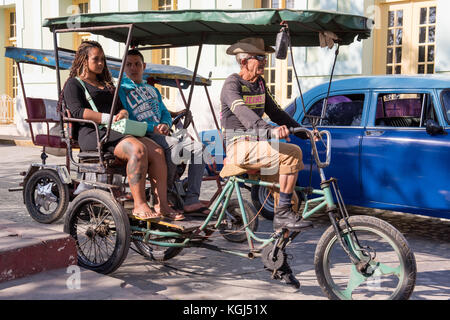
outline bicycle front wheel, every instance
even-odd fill
[[[387,299],[397,300],[408,299],[414,290],[416,275],[416,263],[414,255],[403,235],[390,224],[380,219],[369,216],[353,216],[348,219],[349,225],[356,235],[359,242],[359,246],[352,241],[344,220],[339,221],[343,238],[354,253],[362,260],[368,260],[369,252],[372,257],[366,270],[360,271],[350,260],[347,254],[343,249],[333,227],[329,227],[322,236],[317,246],[315,254],[315,268],[317,279],[324,293],[331,299],[347,300],[352,299],[376,300]]]

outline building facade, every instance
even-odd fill
[[[4,46],[11,46],[41,49],[53,49],[52,34],[40,25],[45,18],[83,13],[153,10],[218,9],[282,8],[301,10],[328,10],[363,15],[375,20],[372,36],[368,39],[341,48],[335,71],[335,79],[352,76],[378,74],[450,74],[450,37],[446,35],[450,22],[443,14],[450,10],[450,2],[445,0],[233,0],[20,0],[0,0],[0,80],[0,135],[29,135],[28,126],[24,121],[26,117],[16,65],[9,59],[4,58]],[[334,56],[334,50],[315,48],[294,48],[294,57],[303,91],[328,80]],[[203,76],[212,75],[213,84],[210,91],[214,106],[218,113],[220,92],[223,82],[228,75],[239,70],[234,58],[225,54],[226,46],[204,46],[199,72]],[[278,60],[269,58],[264,77],[281,106],[285,106],[299,94],[290,59]],[[27,96],[47,99],[49,116],[56,116],[54,109],[56,97],[56,78],[54,70],[38,66],[24,65],[22,69]],[[196,47],[145,51],[145,57],[148,62],[177,65],[193,70],[197,51]],[[83,39],[93,39],[101,42],[108,56],[122,57],[124,45],[87,33],[72,34],[58,34],[60,47],[76,49]],[[209,108],[205,103],[204,90],[194,90],[193,104],[196,125],[199,130],[213,129]],[[177,89],[160,87],[168,107],[173,110],[182,109],[184,105]],[[63,71],[63,82],[68,75],[68,71]]]

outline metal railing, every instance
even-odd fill
[[[9,124],[14,123],[14,112],[16,101],[16,99],[9,96],[5,94],[4,94],[0,96],[0,124]]]

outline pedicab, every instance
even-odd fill
[[[239,184],[257,185],[278,189],[278,184],[243,177],[246,169],[228,176],[226,163],[220,174],[227,182],[212,206],[211,213],[200,221],[156,222],[145,222],[134,220],[127,211],[129,200],[120,196],[119,187],[109,184],[97,184],[93,190],[84,191],[73,200],[66,216],[64,230],[74,238],[77,244],[79,265],[101,273],[110,273],[120,267],[127,254],[131,241],[135,243],[142,254],[151,259],[161,261],[173,258],[187,247],[202,247],[250,259],[260,258],[275,279],[277,272],[286,260],[286,248],[302,233],[308,231],[293,232],[286,229],[276,230],[267,238],[258,237],[251,229],[257,220],[243,199]],[[208,44],[231,44],[247,37],[262,37],[267,45],[274,46],[278,33],[288,37],[284,47],[289,48],[292,56],[292,46],[318,46],[320,35],[327,31],[337,35],[335,42],[340,46],[352,43],[356,37],[360,40],[370,37],[370,20],[365,17],[331,12],[263,9],[259,10],[189,10],[88,14],[76,16],[77,26],[73,27],[73,17],[60,17],[45,20],[44,25],[53,32],[56,60],[58,55],[57,33],[88,31],[126,44],[118,79],[120,84],[127,52],[130,46],[145,50],[185,46],[199,46],[192,78],[196,77],[203,45]],[[314,132],[302,127],[290,129],[291,133],[304,132],[310,140],[315,162],[322,181],[319,189],[295,187],[303,195],[304,207],[300,213],[305,220],[324,209],[332,224],[325,230],[316,247],[314,262],[317,279],[324,293],[331,299],[373,298],[392,299],[409,299],[415,286],[416,266],[414,255],[403,235],[391,225],[380,219],[368,216],[349,216],[335,178],[326,178],[323,169],[330,165],[331,137],[328,131]],[[79,170],[112,174],[100,147],[110,132],[110,122],[107,133],[100,145],[96,163],[79,164]],[[221,248],[208,242],[214,238],[216,230],[229,241],[248,242],[248,248],[244,250]],[[242,227],[236,230],[225,219],[230,215],[241,219]],[[191,86],[186,104],[188,111],[192,101],[194,86]],[[238,205],[232,206],[231,197],[236,194]],[[280,57],[284,56],[281,46],[276,46]],[[112,115],[117,101],[117,89],[113,104]],[[62,122],[75,121],[65,116]],[[320,140],[323,144],[316,147],[316,140]],[[58,94],[61,88],[58,75]]]
[[[34,145],[42,147],[41,163],[32,163],[27,171],[20,173],[24,178],[19,187],[10,189],[10,191],[22,191],[25,205],[29,214],[35,221],[48,224],[56,222],[64,215],[70,202],[76,196],[74,192],[82,180],[70,176],[71,155],[66,152],[67,144],[61,137],[58,127],[49,128],[60,123],[56,111],[56,106],[45,102],[44,99],[28,97],[24,86],[20,64],[31,64],[56,69],[56,63],[53,50],[48,50],[12,47],[5,47],[5,57],[12,59],[17,63],[18,73],[22,85],[23,101],[25,107],[32,141]],[[183,90],[189,87],[192,80],[192,72],[182,67],[154,64],[149,63],[143,75],[144,80],[151,84],[156,84],[178,88],[183,98]],[[67,49],[59,53],[58,65],[60,70],[67,70],[71,68],[75,55],[75,51]],[[113,77],[117,78],[120,70],[121,60],[113,57],[107,57],[107,63]],[[65,165],[47,164],[48,154],[66,157]],[[170,188],[172,200],[182,207],[183,197],[172,188]],[[204,86],[206,91],[211,81],[198,75],[195,80],[195,85]],[[173,113],[175,125],[182,125],[181,119],[184,115],[184,111]],[[44,133],[38,134],[33,124],[43,124]],[[219,178],[212,176],[204,178],[208,180]],[[178,180],[174,183],[182,185],[182,181]],[[72,143],[72,148],[77,148],[76,143]],[[209,205],[212,199],[204,204]],[[219,180],[217,185],[221,187]]]

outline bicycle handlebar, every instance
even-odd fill
[[[331,135],[329,131],[325,130],[318,132],[319,136],[322,138],[323,135],[326,135],[327,139],[326,146],[326,158],[325,162],[321,162],[318,153],[315,139],[315,135],[312,130],[302,127],[298,127],[294,128],[290,128],[289,130],[291,134],[296,134],[294,133],[302,132],[306,133],[311,142],[311,146],[314,157],[316,163],[319,168],[325,168],[329,166],[331,159]]]

